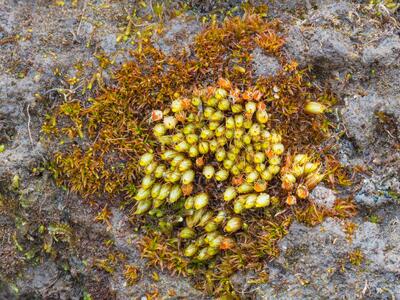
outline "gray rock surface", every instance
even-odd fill
[[[106,225],[92,222],[99,208],[91,208],[72,195],[55,188],[48,174],[32,169],[40,167],[47,157],[45,142],[40,139],[41,122],[47,110],[63,99],[56,89],[70,88],[63,78],[54,74],[56,68],[72,76],[74,72],[74,65],[80,61],[91,61],[84,74],[91,74],[98,69],[98,61],[93,58],[93,54],[102,51],[109,55],[116,53],[116,67],[126,59],[129,44],[117,44],[116,40],[121,24],[126,24],[126,12],[132,10],[134,4],[129,1],[111,1],[107,8],[81,3],[75,9],[68,3],[62,8],[49,1],[22,1],[0,0],[0,127],[0,144],[5,144],[5,151],[0,154],[0,197],[0,217],[0,299],[12,299],[18,296],[27,299],[81,299],[85,293],[97,293],[103,297],[120,299],[139,298],[158,287],[163,298],[171,288],[175,290],[178,298],[198,299],[202,296],[184,280],[159,271],[160,281],[154,282],[145,261],[141,259],[135,246],[140,236],[132,230],[126,215],[117,210],[113,211],[112,227],[108,230]],[[288,24],[282,27],[287,40],[286,51],[303,66],[310,64],[321,85],[331,86],[340,101],[332,116],[340,122],[339,130],[345,131],[338,150],[344,164],[364,166],[368,171],[359,175],[355,197],[359,207],[359,215],[349,221],[358,225],[354,235],[345,234],[345,221],[330,219],[312,229],[296,222],[292,225],[288,234],[280,243],[281,255],[265,266],[270,275],[270,283],[256,287],[246,282],[255,276],[251,273],[235,275],[235,284],[244,298],[252,296],[262,299],[400,299],[400,222],[399,218],[400,172],[399,134],[400,104],[400,43],[396,18],[379,18],[361,1],[269,1],[271,15],[280,17]],[[73,230],[74,239],[79,241],[72,251],[63,243],[54,245],[58,256],[56,260],[49,255],[27,265],[22,254],[17,251],[13,236],[22,232],[35,247],[43,247],[43,240],[31,228],[38,228],[37,218],[46,226],[56,223],[68,223]],[[200,28],[196,14],[212,11],[218,4],[214,1],[197,1],[193,18],[173,20],[167,25],[169,29],[162,35],[154,37],[154,41],[164,53],[187,48]],[[120,270],[112,275],[91,267],[94,258],[103,258],[107,250],[104,241],[115,240],[114,250],[126,254],[127,262],[138,266],[142,277],[138,284],[132,287],[127,286]],[[255,50],[253,65],[258,74],[272,74],[280,69],[277,62]],[[317,203],[331,207],[335,193],[320,186],[313,194]],[[349,256],[359,249],[364,258],[359,266],[350,262]],[[17,192],[11,188],[11,180],[16,175],[20,176],[20,187]],[[222,6],[232,7],[240,1],[223,1]],[[36,92],[45,95],[47,100],[37,97]],[[1,203],[8,204],[5,213]]]

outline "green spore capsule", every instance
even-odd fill
[[[236,189],[233,187],[231,186],[227,188],[224,193],[223,198],[224,196],[224,201],[230,201],[234,199],[235,197],[236,199],[237,194]]]
[[[149,199],[146,200],[138,201],[136,210],[134,214],[138,215],[142,214],[146,212],[150,209],[152,205],[152,201]]]
[[[134,198],[135,200],[140,201],[147,199],[150,195],[150,192],[152,192],[148,189],[140,188],[137,192]]]
[[[190,170],[185,171],[182,175],[182,183],[184,184],[188,184],[192,182],[193,182],[193,181],[195,177],[195,173],[194,171],[190,169]]]
[[[145,167],[149,165],[149,164],[153,162],[154,156],[154,154],[152,153],[146,153],[142,155],[139,160],[139,164],[140,166]]]
[[[179,237],[183,239],[193,239],[195,237],[196,233],[193,229],[186,227],[182,229],[179,234]]]
[[[242,221],[241,218],[237,217],[232,217],[234,218],[229,219],[227,223],[224,228],[225,231],[229,233],[232,233],[237,231],[241,229],[242,225]]]
[[[203,208],[208,205],[209,200],[209,196],[205,193],[201,193],[194,196],[194,208],[197,210],[199,210]]]
[[[211,165],[208,165],[204,166],[202,174],[206,177],[205,178],[209,180],[210,179],[214,176],[215,172],[215,170],[213,166]]]

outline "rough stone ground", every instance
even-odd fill
[[[116,43],[116,37],[127,13],[138,4],[127,1],[78,1],[77,8],[68,3],[63,7],[55,5],[55,1],[22,1],[0,0],[0,144],[5,144],[5,151],[0,154],[0,299],[81,299],[87,292],[95,299],[122,299],[139,298],[158,289],[159,297],[196,299],[204,297],[184,280],[159,271],[160,281],[153,281],[152,270],[147,269],[135,246],[139,236],[128,224],[126,215],[114,209],[111,227],[93,222],[96,210],[72,195],[55,187],[47,173],[39,168],[48,158],[48,144],[40,137],[40,126],[46,112],[62,99],[56,88],[69,88],[63,77],[57,75],[57,69],[64,74],[74,75],[74,66],[80,61],[92,61],[85,72],[88,76],[97,70],[99,64],[92,56],[101,50],[108,54],[116,53],[116,66],[125,60],[126,47]],[[376,17],[376,10],[369,10],[367,5],[353,1],[277,1],[270,3],[270,14],[285,20],[286,50],[303,65],[311,64],[320,84],[330,86],[341,100],[333,115],[338,121],[338,129],[348,133],[338,141],[338,151],[344,163],[365,168],[355,196],[360,212],[358,216],[346,221],[330,219],[312,229],[295,222],[291,227],[289,233],[280,243],[281,257],[265,265],[271,277],[269,283],[259,286],[248,285],[252,274],[240,274],[233,279],[241,296],[265,299],[400,299],[400,121],[400,42],[399,13]],[[190,1],[196,9],[186,16],[167,24],[168,32],[154,41],[163,51],[170,52],[175,47],[185,47],[200,28],[199,16],[213,8],[212,1]],[[94,258],[102,258],[111,250],[125,254],[127,262],[140,268],[141,280],[132,287],[127,286],[120,270],[111,275],[92,267]],[[38,233],[39,224],[46,227],[59,223],[69,223],[71,244],[62,240],[53,243],[53,255],[43,255],[39,250],[47,239]],[[254,51],[254,67],[262,75],[279,69],[276,62]],[[328,205],[336,193],[320,188],[316,201],[321,205]],[[363,254],[360,266],[350,260],[356,250]],[[356,226],[354,234],[346,234],[345,227],[353,222]],[[114,246],[105,246],[104,241],[115,240]],[[239,1],[225,1],[227,7],[235,5]],[[29,248],[36,249],[35,253],[27,253]]]

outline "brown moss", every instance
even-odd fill
[[[239,89],[243,99],[250,98],[266,105],[270,116],[270,126],[281,134],[288,153],[285,168],[290,169],[295,154],[305,153],[314,160],[324,162],[325,174],[331,184],[343,185],[350,184],[347,174],[336,160],[332,148],[320,146],[329,139],[331,125],[326,115],[309,115],[304,110],[305,103],[315,101],[329,107],[336,102],[333,95],[312,85],[308,70],[299,69],[297,63],[288,59],[282,50],[284,40],[280,33],[281,24],[277,21],[268,22],[259,15],[247,13],[242,17],[227,18],[223,23],[214,22],[197,36],[191,50],[192,55],[184,52],[168,56],[158,50],[148,42],[143,41],[138,49],[131,53],[132,59],[124,64],[114,75],[115,84],[101,89],[96,97],[87,102],[77,101],[64,103],[57,108],[53,116],[48,116],[42,131],[56,136],[61,143],[54,155],[52,170],[58,183],[92,201],[116,201],[124,205],[131,203],[139,178],[138,157],[151,147],[158,152],[159,146],[149,131],[152,111],[165,109],[172,99],[195,94],[202,88],[209,86],[211,90],[223,78]],[[181,239],[171,237],[171,230],[165,230],[162,234],[156,221],[149,216],[132,218],[132,223],[147,230],[147,235],[140,244],[142,255],[153,266],[157,266],[182,276],[191,276],[197,286],[211,293],[236,295],[229,278],[237,270],[262,270],[265,261],[279,255],[277,242],[286,234],[291,221],[295,218],[310,225],[318,224],[327,216],[349,217],[356,213],[355,205],[347,200],[339,200],[333,211],[325,211],[317,207],[305,197],[292,207],[286,205],[286,197],[291,194],[282,188],[280,181],[274,179],[267,187],[272,199],[272,206],[264,210],[246,212],[243,216],[246,230],[237,234],[235,245],[227,247],[222,255],[206,263],[192,261],[181,254]],[[252,69],[252,52],[258,46],[265,53],[276,57],[282,66],[282,70],[274,77],[257,78]],[[179,227],[179,217],[183,217],[182,203],[175,203],[159,213],[170,218],[166,221],[175,224],[174,231]],[[114,272],[115,262],[110,257],[96,262],[96,266],[109,272]],[[310,190],[319,182],[304,177],[300,183]],[[108,223],[109,212],[106,205],[97,220]],[[217,191],[215,184],[209,184],[204,189]],[[217,209],[221,204],[215,200],[210,207]]]

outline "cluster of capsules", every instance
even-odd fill
[[[241,215],[244,211],[254,209],[263,209],[276,200],[267,193],[268,182],[281,173],[282,157],[285,151],[280,133],[268,129],[269,115],[265,105],[261,100],[262,94],[256,90],[243,92],[233,87],[229,81],[220,78],[218,88],[210,87],[197,91],[191,99],[181,98],[172,101],[170,108],[164,112],[158,111],[153,112],[153,121],[159,121],[153,128],[153,133],[161,145],[161,152],[156,154],[151,152],[145,153],[138,162],[144,169],[145,175],[135,197],[137,202],[136,214],[150,213],[155,215],[161,206],[182,201],[185,212],[184,228],[179,231],[179,238],[187,240],[184,256],[193,257],[199,260],[208,260],[223,250],[231,248],[234,244],[233,234],[246,226]],[[315,164],[309,165],[306,158],[298,162],[300,156],[296,156],[296,162],[290,165],[285,165],[282,184],[289,193],[295,188],[296,178],[314,172],[319,166]],[[291,167],[303,167],[301,174],[291,172]],[[212,197],[206,188],[210,182],[214,188]],[[213,207],[219,207],[214,210],[210,208],[211,201],[215,201]]]

